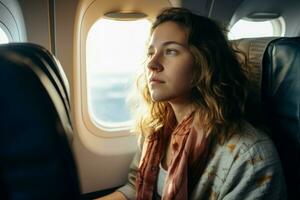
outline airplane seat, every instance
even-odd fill
[[[268,130],[269,135],[272,138],[277,149],[281,160],[286,180],[287,187],[288,199],[298,199],[300,187],[300,37],[262,38],[243,39],[234,41],[234,45],[247,54],[247,56],[252,69],[250,78],[252,87],[248,104],[245,112],[248,113],[249,121],[259,124],[264,123]]]
[[[69,143],[72,139],[72,129],[70,117],[69,88],[65,75],[61,67],[53,55],[44,48],[35,44],[23,43],[0,44],[0,199],[26,200],[33,199],[59,200],[62,199],[80,199],[80,195],[79,182],[75,163]]]

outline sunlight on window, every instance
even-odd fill
[[[146,42],[148,38],[151,23],[147,20],[125,21],[115,21],[113,20],[101,19],[92,26],[87,36],[86,49],[86,59],[88,102],[88,108],[92,119],[97,123],[105,127],[119,127],[128,123],[131,119],[128,106],[126,103],[126,98],[130,88],[133,83],[133,77],[136,72],[142,65],[145,56]]]
[[[274,33],[274,29],[272,24],[271,21],[256,22],[244,20],[242,19],[235,24],[233,26],[229,32],[228,34],[228,38],[231,40],[236,39],[245,38],[264,37],[275,36]]]
[[[0,26],[0,44],[8,43],[9,41],[9,40],[6,34],[2,29]]]

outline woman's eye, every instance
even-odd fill
[[[177,55],[178,53],[178,51],[174,49],[166,49],[166,55]]]

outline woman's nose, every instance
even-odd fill
[[[162,63],[161,65],[159,58],[157,57],[159,56],[153,56],[151,60],[149,61],[147,66],[149,70],[154,71],[162,71],[163,69]]]

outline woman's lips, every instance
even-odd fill
[[[151,85],[156,84],[160,84],[165,82],[157,78],[150,78],[149,82]]]
[[[150,81],[148,82],[153,83],[163,83],[165,82],[157,78],[152,77],[154,78],[150,78]]]

